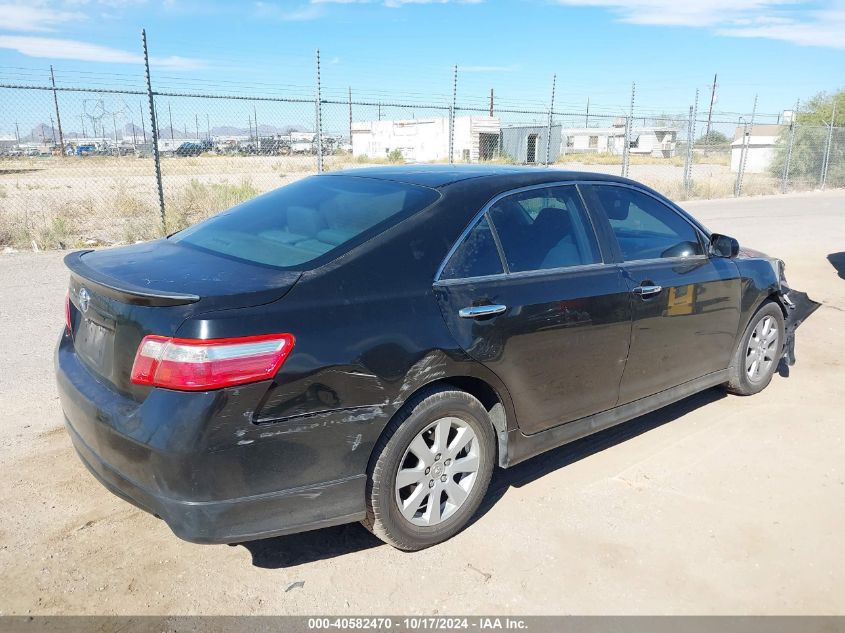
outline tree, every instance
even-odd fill
[[[800,182],[807,186],[813,186],[821,181],[825,153],[830,132],[831,117],[834,103],[836,104],[836,115],[830,149],[826,181],[829,186],[845,186],[845,88],[832,94],[820,93],[808,100],[794,118],[794,137],[790,158],[789,181]],[[784,171],[790,140],[793,130],[791,125],[783,131],[770,170],[774,176],[781,177]]]
[[[726,135],[719,131],[711,129],[709,132],[704,134],[696,140],[696,145],[715,146],[724,146],[729,144],[730,142]]]

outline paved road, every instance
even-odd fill
[[[63,429],[52,374],[52,348],[62,324],[66,278],[59,253],[0,254],[0,608],[1,613],[215,614],[382,613],[738,613],[845,614],[845,448],[842,409],[845,378],[845,191],[777,197],[691,203],[687,206],[715,230],[735,235],[744,243],[785,258],[790,282],[825,304],[799,331],[798,363],[789,378],[776,377],[766,393],[750,398],[727,397],[716,389],[497,474],[481,517],[465,532],[442,546],[406,555],[381,544],[357,524],[236,546],[198,546],[179,541],[161,522],[108,494],[78,462]],[[827,257],[839,252],[839,273]]]

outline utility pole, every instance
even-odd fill
[[[491,87],[490,94],[489,114],[490,118],[494,116],[494,89],[492,88]]]
[[[589,117],[590,103],[590,99],[588,96],[586,105],[585,124],[585,128],[589,127]]]
[[[172,141],[174,138],[174,131],[172,119],[172,114],[170,102],[168,102],[168,110],[170,126],[170,135]]]
[[[198,115],[199,114],[195,113],[195,121],[196,135],[196,139],[199,140],[199,132],[198,119]]]
[[[714,74],[714,78],[713,83],[711,87],[711,96],[710,103],[708,111],[708,117],[705,134],[705,146],[708,142],[710,137],[712,118],[712,114],[715,101],[716,90],[717,84],[717,74]]]
[[[56,132],[52,115],[50,115],[51,127],[51,136],[54,146],[56,143]]]
[[[53,96],[59,135],[59,141],[61,148],[61,153],[64,157],[64,140],[57,95],[53,66],[50,64],[50,72]]]
[[[82,136],[84,139],[87,135],[85,127],[84,116],[85,115],[80,114],[80,118],[82,127]]]
[[[16,144],[20,146],[20,138],[18,122],[16,120],[15,124],[16,138]]]

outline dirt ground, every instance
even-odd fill
[[[0,248],[8,245],[27,250],[33,241],[42,249],[67,248],[124,243],[156,236],[162,230],[153,160],[148,157],[123,156],[119,157],[57,157],[6,159],[0,160]],[[205,155],[198,157],[163,157],[161,163],[169,232],[247,199],[315,172],[315,156],[221,156]],[[683,164],[676,160],[663,163],[650,158],[633,157],[629,175],[673,198],[687,196],[683,184]],[[732,194],[736,177],[725,164],[696,162],[692,169],[693,184],[689,197],[700,199],[721,198]],[[744,183],[745,196],[778,192],[778,181],[768,174],[747,174]],[[566,156],[556,167],[561,169],[619,174],[621,156],[615,164],[588,164],[572,161],[574,156]],[[366,166],[349,156],[327,156],[324,163],[327,170]],[[725,157],[713,156],[711,160],[720,161]]]
[[[497,474],[479,519],[450,542],[418,553],[405,554],[383,545],[357,524],[235,546],[201,546],[179,541],[163,523],[109,494],[81,465],[64,430],[53,379],[52,351],[63,322],[62,306],[67,278],[59,252],[0,254],[0,556],[0,613],[5,614],[497,614],[845,614],[845,440],[842,386],[845,382],[845,191],[690,203],[688,208],[715,230],[737,236],[742,243],[784,257],[790,282],[825,305],[798,330],[797,363],[788,378],[776,376],[767,391],[749,398],[730,397],[715,389]]]

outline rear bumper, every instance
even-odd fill
[[[324,414],[333,423],[296,420],[257,426],[244,415],[267,388],[244,388],[197,393],[153,390],[142,404],[122,395],[90,373],[78,358],[68,337],[63,335],[56,352],[57,385],[68,431],[82,462],[105,487],[118,496],[163,519],[178,537],[197,543],[232,543],[315,529],[364,519],[367,443],[362,438],[351,455],[346,418],[357,431],[362,423],[344,411]]]
[[[337,514],[353,499],[363,499],[366,479],[364,475],[317,485],[242,498],[199,502],[169,498],[155,494],[131,480],[100,458],[84,441],[66,417],[66,426],[80,459],[97,480],[115,495],[164,520],[175,534],[185,540],[196,543],[234,543],[311,530],[361,520],[365,514],[358,510],[348,514]]]

